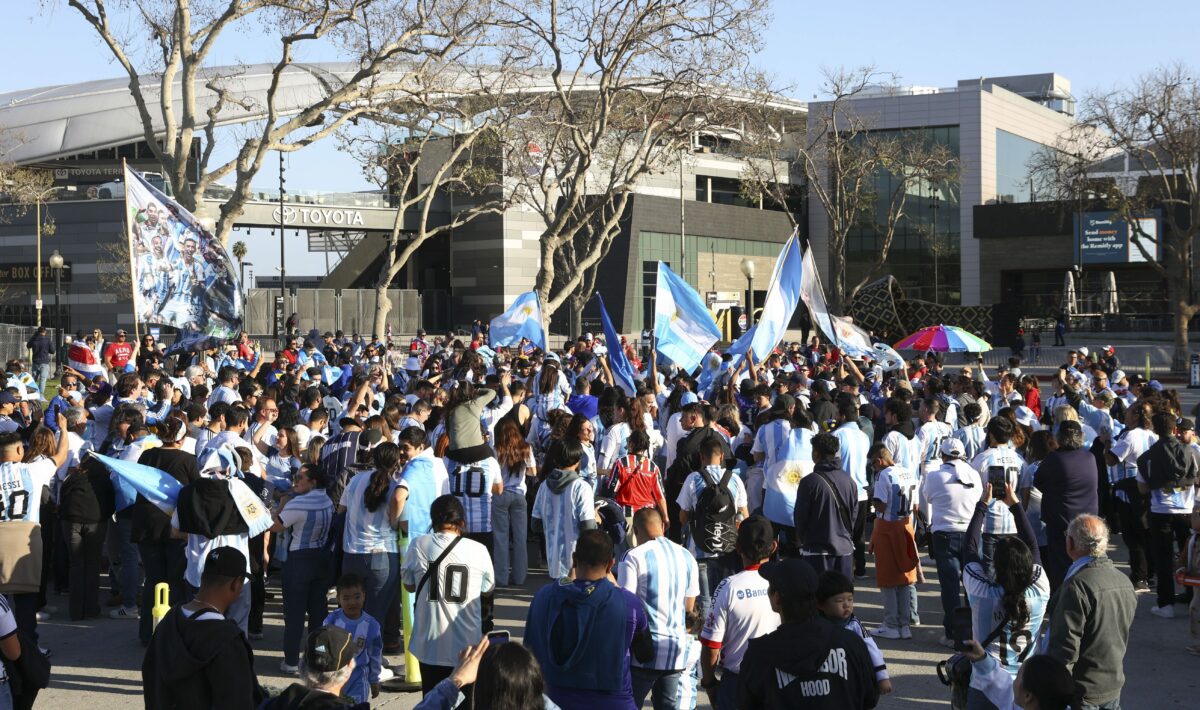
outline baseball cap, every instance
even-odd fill
[[[759,575],[768,581],[771,588],[781,595],[788,598],[802,598],[815,596],[818,580],[815,570],[806,562],[797,558],[787,558],[780,560],[766,563],[758,569]]]
[[[212,549],[206,559],[202,576],[204,578],[215,576],[234,579],[246,577],[247,565],[246,556],[238,549],[228,546],[223,546]]]
[[[591,342],[593,339],[593,334],[589,332],[585,332],[582,336],[585,342]]]
[[[115,334],[116,335],[120,336],[121,335],[127,335],[127,332],[123,329],[118,329]]]
[[[331,673],[344,667],[353,659],[357,652],[357,646],[348,632],[334,625],[329,625],[318,629],[309,634],[306,640],[304,655],[305,667],[312,672],[321,673]]]
[[[1156,392],[1162,392],[1164,389],[1163,385],[1157,380],[1150,380],[1146,385]]]
[[[1115,349],[1113,345],[1107,345],[1103,346],[1103,352],[1108,352],[1110,353],[1115,351]]]
[[[0,390],[0,404],[17,404],[19,401],[14,394],[7,390]]]
[[[1105,389],[1096,394],[1096,398],[1097,398],[1103,401],[1107,404],[1110,404],[1115,401],[1115,394],[1111,390]]]
[[[1082,345],[1078,350],[1079,355],[1086,358],[1089,354],[1088,348]]]
[[[1126,379],[1126,373],[1122,370],[1115,370],[1110,377],[1110,381],[1114,383],[1119,383],[1121,380]]]
[[[1022,425],[1036,429],[1038,423],[1037,418],[1032,409],[1023,405],[1015,407],[1014,414],[1018,422]]]
[[[680,405],[685,406],[692,403],[699,402],[699,399],[695,393],[688,391],[683,394],[680,400]]]
[[[1177,423],[1177,428],[1181,431],[1195,431],[1195,422],[1191,418],[1185,417],[1181,417]]]
[[[959,439],[949,438],[942,441],[940,449],[942,457],[965,459],[965,448]]]
[[[774,529],[770,521],[761,514],[756,514],[746,518],[738,528],[736,542],[738,549],[745,551],[770,550],[771,544],[775,539]]]
[[[780,394],[775,399],[771,406],[771,410],[775,412],[784,412],[789,408],[794,408],[796,403],[795,398],[787,394]]]

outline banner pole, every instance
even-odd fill
[[[136,290],[137,286],[135,280],[136,276],[134,243],[133,238],[133,226],[129,216],[129,188],[131,181],[126,159],[122,157],[122,168],[125,187],[124,194],[123,221],[126,233],[129,258],[129,266],[131,282],[131,299],[132,303],[135,334],[134,343],[140,345],[141,341],[140,328]]]

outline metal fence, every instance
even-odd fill
[[[4,362],[14,359],[28,360],[30,354],[26,344],[38,329],[34,326],[24,326],[5,324],[0,324],[0,355]],[[57,343],[61,342],[55,329],[47,328],[47,335]]]
[[[341,330],[347,334],[359,333],[369,337],[373,326],[376,298],[374,289],[316,289],[298,288],[290,291],[282,304],[278,289],[250,289],[246,294],[245,306],[246,318],[245,330],[253,336],[271,336],[276,334],[282,321],[293,313],[297,314],[299,321],[299,332],[305,333],[314,328],[321,332]],[[391,289],[388,293],[392,305],[386,320],[394,333],[414,333],[422,324],[422,295],[416,290]]]

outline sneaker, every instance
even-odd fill
[[[113,619],[124,620],[139,620],[139,613],[137,607],[124,607],[122,606],[110,611],[109,617]]]
[[[53,654],[51,650],[42,647],[38,647],[39,652],[47,659],[51,658]]]
[[[938,643],[942,646],[950,649],[954,649],[955,645],[954,640],[944,636],[938,639]]]
[[[888,639],[900,639],[902,638],[900,629],[884,624],[882,624],[869,632],[874,637]]]
[[[1150,591],[1150,587],[1147,583],[1143,581],[1139,581],[1134,584],[1135,593],[1146,593]]]
[[[900,628],[900,638],[905,640],[912,639],[912,635],[911,630],[909,626],[904,626]]]
[[[394,678],[395,676],[394,672],[388,668],[381,668],[379,675],[379,681],[380,683],[388,681]]]
[[[51,619],[51,615],[43,611],[37,611],[36,614],[36,620],[39,622],[47,622]]]
[[[263,640],[264,636],[263,632],[249,632],[247,637],[251,640]]]
[[[1155,606],[1150,609],[1150,614],[1166,619],[1172,619],[1176,616],[1175,611],[1173,606],[1167,605],[1169,606]]]
[[[299,675],[299,665],[290,665],[285,662],[287,661],[281,661],[280,666],[280,671],[284,673],[284,674],[296,676]]]

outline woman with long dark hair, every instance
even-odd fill
[[[365,610],[382,624],[399,584],[400,561],[396,530],[399,502],[394,475],[398,473],[400,462],[400,449],[390,442],[378,445],[372,452],[374,469],[356,474],[343,490],[337,510],[346,514],[343,542],[344,555],[342,573],[353,572],[364,580]]]
[[[1074,680],[1070,670],[1060,661],[1046,654],[1031,655],[1021,666],[1015,677],[1005,672],[978,642],[971,641],[965,655],[972,663],[972,684],[987,689],[980,692],[991,706],[999,710],[1069,710],[1082,707],[1082,689]]]
[[[527,648],[515,641],[490,645],[485,637],[480,643],[466,648],[462,658],[450,677],[442,681],[415,706],[414,710],[450,710],[457,705],[461,686],[473,686],[473,707],[477,710],[558,710],[558,706],[545,696],[545,682],[537,660]]]
[[[583,459],[580,464],[579,472],[581,477],[587,481],[595,491],[598,480],[598,473],[595,446],[595,428],[591,421],[579,413],[572,417],[566,432],[566,438],[576,441],[581,445],[583,452]]]
[[[519,426],[513,419],[503,418],[497,423],[495,434],[495,449],[503,483],[503,493],[492,497],[492,518],[494,538],[493,556],[496,584],[503,586],[524,584],[528,569],[527,548],[528,520],[528,479],[536,476],[537,468],[532,449],[521,435]]]
[[[1015,677],[1022,661],[1032,652],[1049,597],[1049,580],[1041,565],[1041,558],[1034,532],[1014,490],[1006,485],[1003,491],[993,491],[985,480],[982,495],[969,525],[965,541],[963,581],[973,616],[973,635],[1010,675]],[[997,541],[992,560],[994,576],[987,573],[980,554],[981,530],[991,499],[999,493],[1015,519],[1019,537],[1005,537]],[[992,707],[981,692],[971,688],[968,697],[968,707],[972,709]]]

